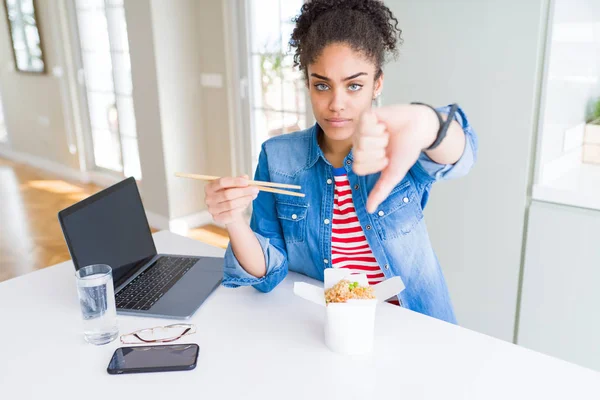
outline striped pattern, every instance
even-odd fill
[[[344,169],[334,169],[335,188],[333,214],[331,247],[332,253],[332,267],[349,269],[352,273],[365,273],[371,286],[385,280],[385,276],[377,262],[370,248],[358,219],[353,203],[351,187]],[[399,304],[395,296],[390,302]]]

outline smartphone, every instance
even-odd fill
[[[169,345],[162,345],[123,347],[116,349],[106,371],[110,374],[138,373],[191,370],[196,367],[199,350],[198,344],[171,344]]]

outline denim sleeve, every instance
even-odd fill
[[[459,107],[455,114],[455,120],[460,123],[466,136],[466,142],[464,151],[460,159],[454,164],[441,164],[437,163],[427,156],[426,152],[422,152],[412,170],[416,177],[425,184],[429,184],[438,181],[462,177],[468,173],[476,161],[478,148],[478,142],[476,134],[470,125],[464,111]],[[448,115],[450,111],[451,105],[443,107],[437,108],[438,112]]]
[[[267,274],[261,278],[257,278],[247,273],[241,266],[229,245],[225,254],[223,286],[234,288],[241,286],[253,286],[261,292],[269,292],[274,288],[287,276],[288,268],[287,253],[280,224],[276,217],[275,200],[273,193],[260,192],[253,204],[253,210],[250,225],[256,236],[263,251],[267,268]],[[264,181],[270,181],[266,153],[263,145],[254,179]]]

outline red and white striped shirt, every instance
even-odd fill
[[[353,203],[351,187],[344,169],[334,169],[335,188],[332,227],[332,267],[349,269],[352,273],[366,273],[370,285],[374,285],[386,279],[371,250],[358,219]],[[395,295],[389,302],[394,304],[399,305],[398,299]]]

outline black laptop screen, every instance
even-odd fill
[[[93,264],[108,264],[113,270],[113,278],[116,283],[131,271],[137,264],[154,256],[156,251],[136,183],[133,178],[129,178],[92,196],[63,211],[59,215],[67,243],[76,269]]]

